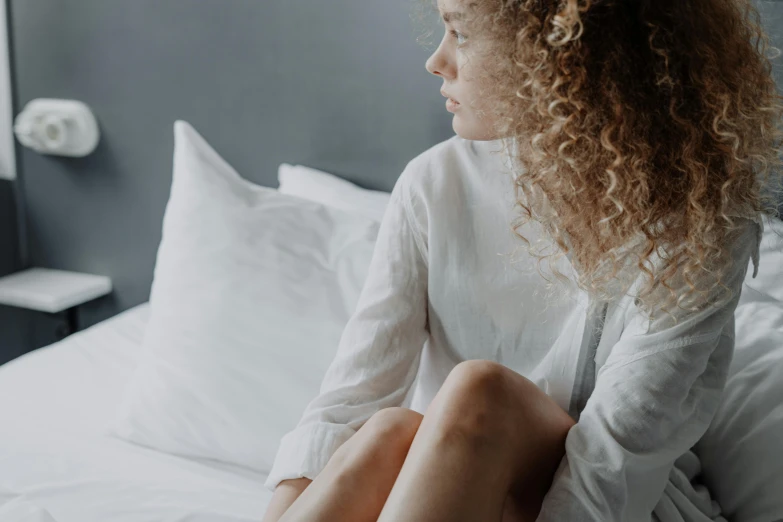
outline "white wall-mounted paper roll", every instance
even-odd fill
[[[100,133],[96,119],[87,105],[79,101],[51,99],[38,99],[30,102],[15,119],[14,132],[21,144],[40,153],[76,157],[86,156],[95,149],[99,141]]]

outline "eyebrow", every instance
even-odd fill
[[[451,21],[455,21],[464,19],[464,13],[460,12],[443,12],[441,15],[445,23],[450,23]]]

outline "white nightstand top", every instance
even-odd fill
[[[56,313],[89,301],[110,293],[112,289],[112,283],[109,277],[57,270],[33,268],[0,278],[0,304],[24,308],[51,313]]]

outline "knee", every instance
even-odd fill
[[[380,410],[374,414],[361,427],[356,434],[338,449],[340,453],[339,458],[347,468],[355,469],[367,466],[376,467],[385,462],[392,463],[404,460],[423,417],[420,413],[409,409],[397,407],[391,407]]]
[[[443,386],[443,391],[449,403],[458,405],[462,411],[475,411],[490,416],[493,412],[499,413],[503,406],[507,406],[510,394],[507,372],[512,371],[499,363],[485,360],[470,360],[459,363],[450,373]]]
[[[438,425],[446,437],[471,441],[476,444],[495,444],[499,438],[511,433],[513,402],[507,374],[510,370],[502,365],[491,361],[481,360],[470,360],[458,364],[450,373],[442,387],[437,407]]]
[[[461,412],[461,419],[454,420],[464,431],[479,430],[494,437],[508,437],[513,441],[517,441],[522,431],[532,440],[540,439],[563,440],[575,422],[555,401],[533,382],[501,364],[492,361],[472,360],[458,364],[452,371],[444,384],[446,394],[455,412]]]
[[[502,383],[504,379],[504,375],[509,369],[499,363],[487,360],[468,360],[457,364],[451,371],[446,382],[458,387],[461,390],[468,391],[474,393],[478,392],[484,394],[501,392]]]
[[[534,383],[499,363],[483,360],[470,360],[458,364],[451,372],[442,387],[435,413],[439,418],[438,426],[445,438],[467,441],[476,446],[487,445],[492,446],[517,443],[522,433],[531,440],[539,438],[563,438],[573,424],[572,419],[548,396]]]
[[[398,407],[388,407],[377,412],[359,429],[368,432],[367,436],[375,440],[380,444],[394,445],[400,441],[411,440],[415,434],[423,418],[423,416],[417,412],[406,408]]]

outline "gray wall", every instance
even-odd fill
[[[114,294],[84,307],[82,319],[87,326],[148,299],[162,218],[171,180],[172,122],[179,118],[189,120],[245,177],[267,186],[276,186],[276,166],[282,162],[301,163],[334,172],[369,188],[390,189],[407,160],[453,133],[438,90],[442,81],[427,74],[423,66],[429,51],[416,44],[417,29],[411,21],[414,6],[426,1],[334,0],[9,0],[17,110],[36,97],[76,98],[92,105],[103,131],[100,147],[86,159],[65,159],[41,156],[25,149],[17,157],[25,195],[30,261],[33,265],[110,275],[116,288]],[[0,308],[0,340],[13,352],[52,342],[57,321],[34,315],[35,325],[10,334],[7,326],[21,324],[19,312]],[[13,243],[14,229],[8,185],[0,184],[0,245]],[[764,2],[765,16],[778,41],[783,3]],[[4,250],[0,255],[0,271],[12,269],[19,253]]]
[[[367,187],[390,190],[406,162],[423,150],[453,134],[439,91],[441,82],[423,69],[428,51],[416,43],[416,29],[411,20],[414,2],[277,0],[10,0],[14,36],[15,82],[20,106],[37,97],[76,98],[91,105],[104,132],[95,154],[85,159],[53,159],[24,149],[19,158],[26,193],[30,256],[34,265],[110,275],[116,288],[113,295],[84,307],[82,317],[87,326],[148,299],[163,212],[169,191],[174,119],[188,119],[242,175],[267,186],[276,186],[276,167],[283,162],[296,162],[334,172]],[[39,317],[34,342],[37,346],[52,340],[53,324],[43,324]]]
[[[774,45],[783,52],[783,0],[756,0],[755,2],[759,8],[766,31],[768,32]],[[783,87],[783,55],[777,59],[773,61],[773,70],[778,86],[779,92]],[[780,202],[778,208],[778,214],[783,219],[783,193],[779,194]]]

